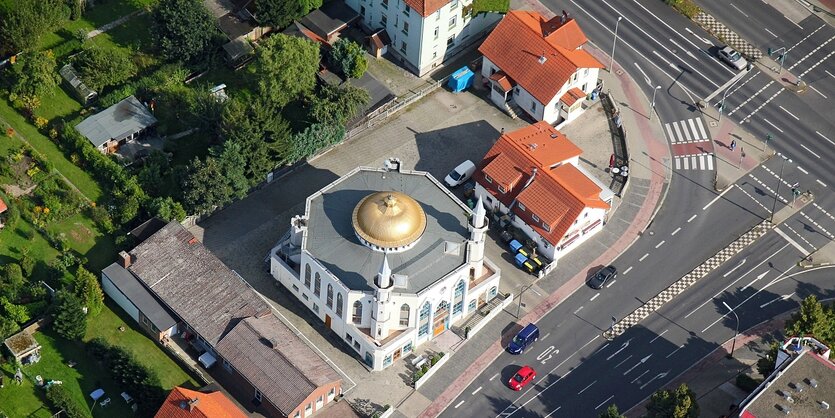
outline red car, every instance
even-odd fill
[[[535,379],[536,375],[534,369],[527,365],[525,365],[519,369],[515,375],[509,380],[508,384],[510,388],[516,391],[519,391],[533,380]]]

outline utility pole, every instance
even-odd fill
[[[653,91],[653,95],[652,99],[650,112],[649,119],[652,120],[652,115],[654,111],[655,105],[656,94],[659,89],[661,89],[661,86],[656,86],[654,90]]]
[[[612,51],[610,64],[609,71],[611,74],[614,63],[615,46],[616,46],[619,23],[622,19],[622,16],[618,16],[614,33],[614,37]]]
[[[736,323],[735,334],[733,338],[732,347],[732,348],[729,354],[728,353],[728,358],[733,358],[733,353],[735,350],[735,344],[737,339],[739,327],[739,318],[735,311],[725,302],[723,301],[723,305],[731,312],[729,313],[733,313],[736,319]]]
[[[771,58],[772,54],[777,53],[783,50],[783,54],[778,55],[777,61],[779,61],[780,67],[778,74],[781,74],[784,62],[787,55],[788,51],[785,46],[780,48],[776,50],[772,50],[772,48],[768,48],[767,51],[767,55]]]
[[[771,213],[770,221],[773,222],[776,208],[777,201],[779,194],[780,186],[782,182],[782,178],[785,162],[787,161],[791,162],[791,160],[787,157],[782,154],[778,153],[776,154],[781,157],[781,166],[780,173],[778,177],[778,184],[776,188],[774,200]]]

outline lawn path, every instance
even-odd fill
[[[96,29],[91,31],[85,36],[89,39],[108,31],[124,23],[128,20],[136,16],[146,13],[146,10],[137,10],[127,15],[123,16]]]

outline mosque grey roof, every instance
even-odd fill
[[[468,223],[469,209],[428,173],[416,171],[389,171],[382,169],[358,168],[309,198],[307,203],[308,231],[303,245],[307,251],[351,290],[368,291],[375,289],[374,278],[382,265],[384,253],[373,250],[360,243],[353,229],[352,214],[356,205],[367,195],[381,191],[397,191],[408,195],[420,204],[426,215],[426,229],[418,242],[410,249],[397,253],[388,253],[388,262],[394,276],[403,275],[408,277],[406,288],[394,288],[396,292],[417,293],[460,267],[466,261],[466,250],[465,241],[469,238]],[[451,250],[457,244],[457,251]]]

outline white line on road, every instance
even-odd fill
[[[775,82],[773,80],[771,81],[761,88],[742,103],[734,109],[728,113],[728,116],[732,116],[736,111],[740,109],[757,96]]]
[[[761,279],[770,272],[768,271],[766,271],[758,276],[748,284],[739,290],[743,291],[748,288],[752,286],[753,284]]]
[[[634,383],[639,380],[642,376],[649,372],[649,370],[647,370],[641,374],[637,377],[631,381],[630,382],[630,383]]]
[[[499,373],[496,373],[496,374],[492,376],[489,380],[489,381],[493,381],[495,378],[499,376]]]
[[[824,187],[828,187],[827,186],[824,182],[819,179],[816,179],[816,182],[820,184]]]
[[[538,292],[535,288],[532,287],[529,289],[538,295],[541,296],[543,296],[542,294]]]
[[[614,395],[611,395],[611,396],[599,404],[595,409],[596,410],[608,403],[610,400],[614,398]],[[546,416],[545,418],[547,418]]]
[[[696,215],[698,214],[694,214],[694,215],[690,217],[687,221],[687,223],[689,223],[698,216]]]
[[[685,30],[695,37],[699,40],[707,45],[711,45],[712,47],[713,43],[711,41],[696,34],[686,27]]]
[[[639,66],[637,62],[634,63],[634,64],[641,73],[643,76],[647,84],[651,86],[651,81],[650,79],[640,66]]]
[[[802,30],[804,28],[797,23],[787,17],[788,16],[783,15],[784,18],[789,21]]]
[[[651,357],[652,357],[653,353],[651,353],[639,361],[632,367],[622,374],[625,375],[629,373],[634,369],[638,367],[643,364],[645,364],[647,360]]]
[[[589,301],[593,301],[598,297],[600,296],[600,293],[597,293],[589,299]]]
[[[675,350],[666,356],[665,358],[669,358],[682,348],[684,347],[684,344],[683,344],[680,346]]]
[[[802,144],[800,144],[800,146],[813,155],[820,160],[821,156],[814,152],[810,149],[804,145]]]
[[[630,267],[626,269],[623,273],[625,275],[629,273],[632,269],[633,268],[631,265]]]
[[[471,393],[471,395],[474,395],[480,391],[480,390],[484,387],[480,386],[478,388]]]
[[[548,333],[546,333],[542,338],[543,340],[547,339],[548,336],[550,336],[550,332]]]
[[[658,243],[655,247],[657,249],[661,246],[667,241],[663,240],[662,241]]]
[[[736,6],[732,3],[730,3],[730,6],[737,10],[737,11],[743,15],[747,18],[749,17],[749,16]]]
[[[791,294],[783,295],[761,305],[760,306],[761,309],[775,302],[780,301],[784,301],[790,299],[797,292],[792,292]]]
[[[638,260],[641,261],[642,261],[648,257],[649,255],[650,254],[646,253]]]
[[[582,310],[584,306],[580,306],[579,308],[574,311],[574,314],[576,314],[581,310]]]
[[[824,72],[825,72],[829,75],[833,77],[835,77],[835,75],[834,75],[827,70],[824,70]]]
[[[778,91],[771,96],[764,102],[758,106],[755,110],[745,117],[743,118],[741,122],[745,122],[758,112],[778,95],[784,91],[786,89],[781,87]]]
[[[723,278],[726,278],[735,271],[743,265],[744,265],[747,259],[748,258],[743,258],[739,264],[727,272],[723,275]]]
[[[594,381],[583,389],[577,393],[579,395],[586,391],[588,389],[598,381],[596,380]]]
[[[606,288],[608,288],[612,286],[613,286],[616,281],[616,280],[617,279],[613,280],[608,284],[607,283]]]
[[[559,406],[544,417],[542,418],[549,418],[552,414],[562,408],[560,407],[562,406]]]
[[[677,234],[682,228],[680,227],[678,228],[671,233],[671,236],[673,236]]]
[[[673,40],[674,39],[670,38],[669,41],[678,48],[682,51],[684,52],[692,58],[696,59],[696,57],[688,50],[684,48]]]
[[[786,113],[794,118],[799,121],[801,119],[799,118],[790,112],[781,105],[778,105],[778,107],[784,111]]]
[[[766,28],[763,28],[764,30],[773,36],[773,37],[778,38],[778,35],[775,34]]]
[[[813,86],[811,84],[807,84],[807,86],[816,92],[820,95],[825,99],[829,98]]]
[[[466,401],[462,400],[453,407],[456,409],[458,408]]]
[[[765,118],[762,118],[764,122],[766,122],[767,123],[780,132],[783,133],[784,131],[776,125],[772,123],[772,122]]]
[[[834,142],[819,132],[817,131],[815,131],[815,133],[823,138],[829,142],[833,145],[835,145],[835,142]]]
[[[702,210],[704,211],[705,210],[718,200],[726,193],[732,189],[732,187],[727,187],[723,192],[718,195],[706,205],[704,206]]]
[[[807,256],[811,253],[808,251],[779,228],[776,227],[772,229],[781,236],[788,242],[803,254],[805,256]]]
[[[649,343],[651,344],[652,343],[659,338],[665,334],[668,330],[669,329],[665,329],[662,333],[653,338]]]
[[[616,365],[615,366],[614,368],[616,368],[623,364],[623,363],[627,361],[631,358],[632,358],[632,355],[630,355]]]
[[[797,167],[799,171],[800,171],[807,175],[809,174],[809,172],[801,167],[801,166],[798,165]]]

